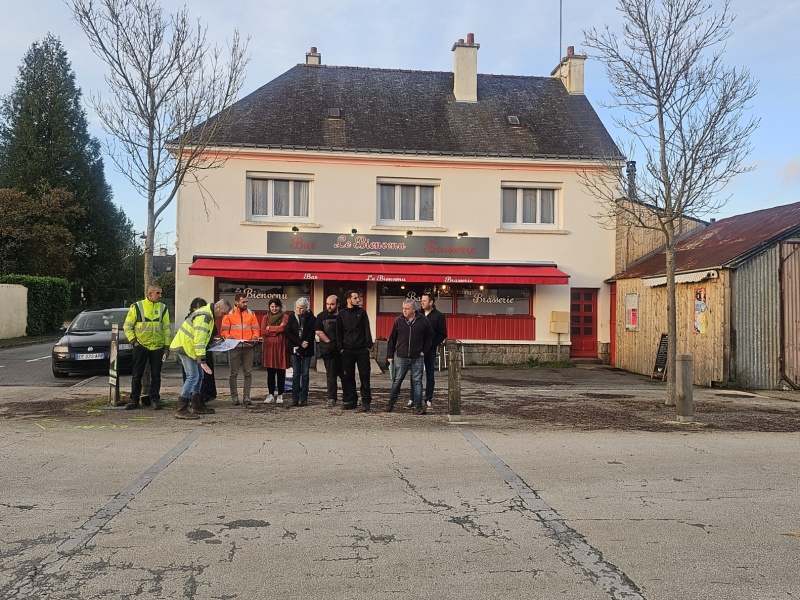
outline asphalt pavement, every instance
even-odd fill
[[[85,379],[68,388],[0,387],[0,472],[4,483],[0,508],[0,598],[403,598],[738,599],[797,598],[799,588],[800,516],[797,509],[800,434],[686,428],[664,433],[556,428],[503,415],[467,412],[462,423],[449,423],[440,391],[432,413],[421,417],[402,410],[364,414],[323,406],[323,376],[312,373],[312,406],[300,409],[233,407],[224,395],[212,404],[218,412],[196,422],[175,420],[170,411],[126,411],[103,406],[106,378]],[[592,364],[569,370],[464,369],[465,402],[478,394],[558,398],[599,391],[646,399],[663,397],[663,383]],[[800,408],[793,398],[743,395],[742,400],[765,408]],[[164,396],[176,395],[181,375],[171,366],[165,374]],[[389,376],[375,373],[376,407],[385,400]],[[263,371],[256,371],[256,397],[264,398]],[[695,399],[710,403],[716,391],[699,389]],[[21,406],[48,408],[24,414]],[[217,385],[224,392],[226,376]]]

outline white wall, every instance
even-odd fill
[[[5,339],[25,336],[28,312],[27,305],[27,296],[28,292],[27,288],[21,285],[4,284],[0,284],[0,305],[3,309],[0,313],[0,339]]]
[[[195,295],[213,299],[213,279],[187,275],[194,255],[266,256],[267,231],[287,231],[297,223],[303,232],[344,233],[356,228],[361,234],[398,234],[407,227],[392,229],[377,225],[377,178],[430,179],[439,184],[439,226],[429,229],[413,227],[418,233],[454,237],[458,232],[468,231],[471,237],[489,237],[491,261],[551,261],[571,276],[569,285],[538,285],[533,309],[537,319],[537,342],[557,341],[557,336],[549,332],[550,311],[568,311],[570,287],[600,288],[598,342],[609,342],[609,289],[602,281],[614,274],[614,231],[604,230],[592,216],[596,203],[582,188],[576,170],[586,165],[568,161],[543,162],[501,159],[387,157],[340,154],[293,153],[269,151],[243,151],[233,156],[223,169],[209,171],[203,183],[206,202],[196,186],[185,185],[179,193],[177,215],[177,307],[184,307]],[[246,222],[247,172],[294,174],[313,177],[310,217],[307,222],[278,224]],[[560,221],[555,231],[515,232],[501,229],[501,186],[503,182],[538,183],[560,187]],[[315,311],[324,308],[315,302]]]

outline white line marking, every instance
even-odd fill
[[[27,360],[25,362],[29,363],[31,362],[35,362],[43,360],[46,360],[51,358],[51,355],[49,355],[44,357]]]

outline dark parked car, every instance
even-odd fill
[[[78,373],[108,371],[110,359],[111,329],[114,323],[119,324],[120,340],[118,351],[120,372],[130,372],[132,364],[132,346],[127,341],[121,328],[128,312],[128,308],[113,308],[104,310],[85,311],[76,316],[52,351],[52,372],[55,377],[65,377],[70,373]]]

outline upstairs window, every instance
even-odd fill
[[[523,227],[536,226],[555,227],[558,216],[557,190],[553,189],[502,187],[502,227]]]
[[[311,182],[307,180],[302,180],[270,178],[248,178],[249,217],[258,220],[268,219],[283,220],[290,220],[307,219],[309,215],[310,193]]]
[[[415,223],[430,226],[434,225],[436,217],[436,186],[408,184],[378,183],[378,223],[389,225],[393,224],[406,225]]]

